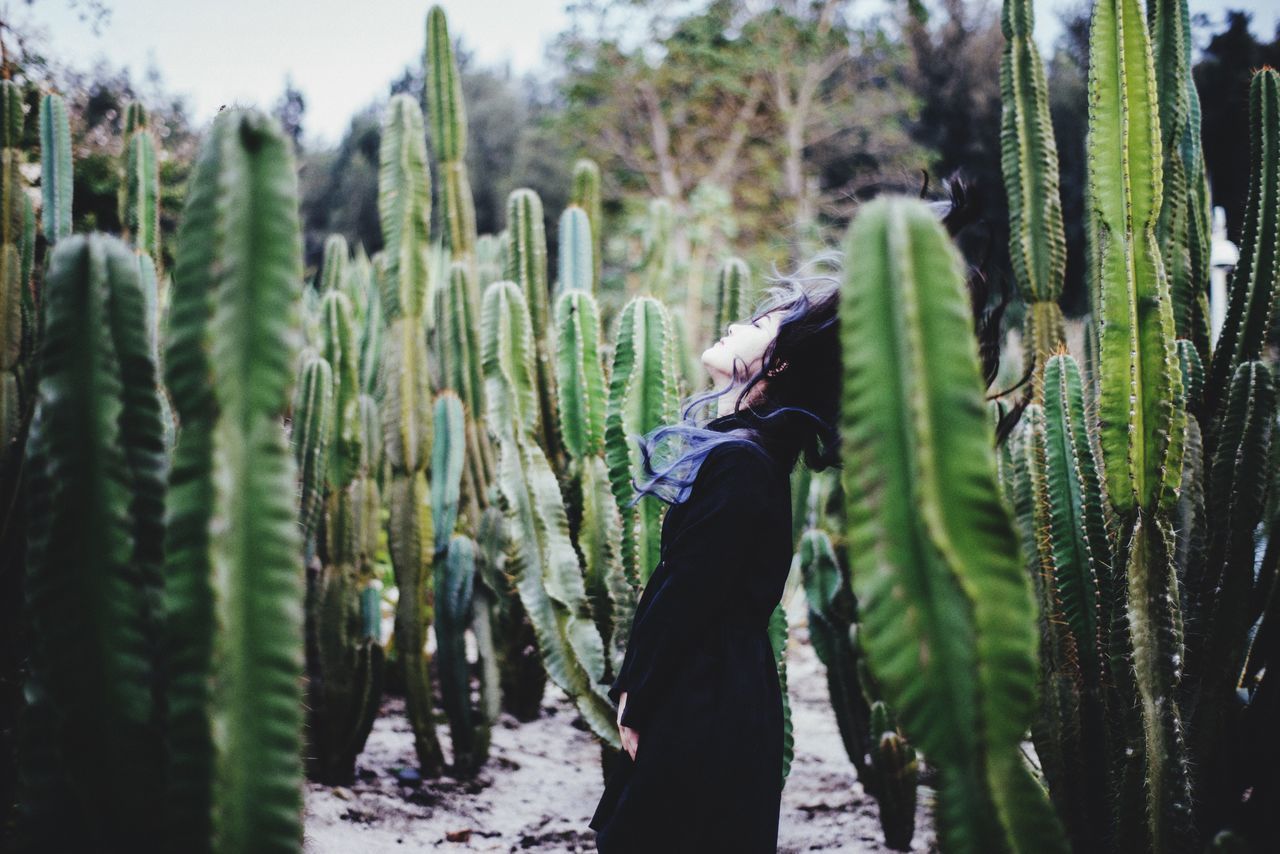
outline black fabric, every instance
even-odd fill
[[[769,618],[780,600],[791,562],[791,510],[788,472],[758,445],[731,443],[712,449],[697,474],[688,500],[669,509],[663,524],[660,560],[639,599],[623,664],[609,692],[616,704],[624,690],[629,695],[622,722],[637,731],[639,744],[634,762],[624,751],[591,820],[599,852],[776,852],[782,778],[783,726],[781,691],[767,632]],[[708,425],[722,431],[745,425],[744,416],[730,414]]]

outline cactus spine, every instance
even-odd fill
[[[218,114],[201,150],[179,234],[165,376],[182,427],[174,453],[167,514],[166,599],[172,668],[168,691],[171,795],[166,812],[171,850],[296,850],[301,843],[302,765],[303,586],[295,505],[295,472],[281,423],[293,382],[302,264],[294,159],[276,122],[254,111],[231,110]]]
[[[386,377],[383,423],[390,476],[388,487],[390,510],[388,537],[399,593],[396,616],[396,647],[405,672],[407,709],[415,735],[415,747],[424,776],[438,776],[444,764],[432,717],[426,636],[433,617],[432,558],[434,540],[427,473],[433,439],[424,324],[427,297],[430,188],[422,113],[415,100],[404,94],[391,99],[382,137],[379,198],[386,264],[382,305],[387,323],[383,369]]]
[[[47,280],[40,386],[29,444],[31,512],[27,608],[33,635],[20,756],[23,760],[24,830],[35,849],[145,848],[153,846],[161,823],[155,805],[163,800],[162,700],[158,687],[164,523],[165,461],[155,367],[145,329],[143,298],[133,254],[116,239],[96,234],[62,239],[52,256]]]

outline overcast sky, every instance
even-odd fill
[[[305,144],[318,146],[338,140],[353,112],[382,95],[407,64],[422,62],[428,0],[106,0],[112,14],[99,33],[80,19],[70,0],[0,0],[0,14],[10,14],[23,30],[43,29],[52,56],[77,68],[88,68],[101,56],[116,66],[128,66],[139,83],[150,62],[160,69],[167,89],[187,96],[194,124],[203,125],[222,104],[255,104],[269,108],[280,95],[288,74],[306,99]],[[510,65],[516,75],[539,68],[550,40],[566,26],[565,0],[443,0],[452,33],[486,65]],[[1191,12],[1204,12],[1221,22],[1226,7],[1253,10],[1255,35],[1270,37],[1275,31],[1280,5],[1273,0],[1191,0]],[[1060,32],[1056,9],[1075,5],[1078,0],[1037,0],[1037,39],[1046,47]],[[854,12],[884,8],[885,0],[857,0]]]

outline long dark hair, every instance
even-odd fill
[[[807,466],[816,472],[839,462],[838,420],[840,395],[840,357],[837,318],[839,295],[838,254],[830,253],[816,257],[793,275],[771,277],[765,294],[749,316],[751,322],[773,311],[780,312],[776,336],[765,349],[759,370],[748,376],[743,361],[736,358],[728,384],[695,394],[681,402],[681,421],[658,427],[642,437],[637,436],[647,481],[641,485],[632,480],[637,492],[630,504],[649,494],[673,505],[686,500],[701,464],[716,446],[736,442],[752,443],[764,449],[789,472],[802,454]],[[720,397],[740,386],[731,414],[711,418]],[[743,402],[759,383],[765,383],[763,396],[748,406]]]

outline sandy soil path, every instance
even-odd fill
[[[599,748],[564,693],[549,683],[540,719],[523,725],[505,713],[494,730],[491,760],[475,781],[416,781],[411,734],[401,698],[387,698],[357,768],[357,783],[348,789],[309,784],[306,797],[305,850],[314,854],[356,854],[426,850],[496,852],[595,852],[594,833],[587,825],[602,790]],[[778,851],[782,854],[809,852],[884,852],[875,801],[864,794],[841,744],[827,694],[825,672],[808,642],[803,593],[789,599],[788,687],[795,731],[795,757],[783,795]],[[913,851],[936,850],[931,818],[933,791],[921,786]],[[448,726],[438,729],[448,753]]]

